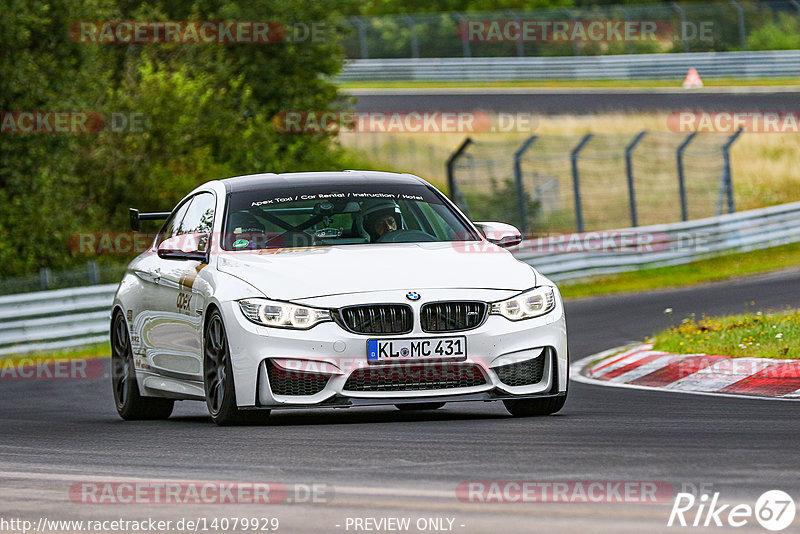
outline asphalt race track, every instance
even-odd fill
[[[500,113],[580,114],[620,111],[633,112],[679,111],[683,110],[740,112],[794,110],[800,102],[800,92],[795,88],[747,88],[743,91],[718,89],[686,90],[678,87],[674,89],[568,89],[562,90],[489,88],[471,89],[355,89],[345,92],[356,99],[354,110],[360,112],[423,112],[446,111],[454,112],[481,111]]]
[[[125,423],[115,415],[108,376],[94,380],[0,380],[0,517],[67,519],[132,519],[230,516],[279,518],[279,532],[354,532],[344,527],[348,517],[453,518],[454,532],[648,532],[686,530],[666,527],[671,505],[591,504],[489,504],[460,502],[454,492],[461,481],[478,480],[590,481],[594,480],[667,481],[678,491],[687,484],[712,486],[723,502],[750,502],[767,489],[781,489],[800,497],[800,464],[797,451],[800,403],[726,398],[620,389],[572,383],[566,408],[556,416],[526,419],[510,418],[500,404],[451,404],[436,412],[404,413],[391,408],[365,408],[336,411],[276,412],[266,427],[218,428],[211,423],[201,403],[180,402],[170,422]],[[645,336],[670,322],[663,309],[673,307],[675,317],[796,306],[800,297],[800,270],[740,281],[638,295],[569,301],[567,307],[572,360]],[[96,505],[70,501],[69,489],[75,482],[133,480],[251,481],[326,485],[324,502],[271,505],[194,505],[136,504]],[[756,523],[737,531],[762,531]]]

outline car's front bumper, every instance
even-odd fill
[[[546,316],[514,322],[497,315],[489,315],[480,327],[464,332],[449,334],[431,334],[420,331],[418,324],[410,334],[391,336],[360,335],[349,332],[332,322],[322,323],[308,330],[297,330],[263,327],[252,323],[243,316],[236,301],[222,304],[228,334],[238,405],[242,407],[285,408],[296,407],[339,407],[424,402],[484,401],[565,394],[568,376],[566,324],[562,302],[557,298],[556,308]],[[459,388],[452,383],[430,389],[412,383],[416,373],[420,372],[417,364],[405,363],[397,365],[399,375],[372,372],[380,367],[367,362],[367,340],[386,337],[396,338],[449,337],[462,334],[467,340],[467,359],[455,363],[481,375],[484,382]],[[293,378],[317,380],[321,375],[325,377],[324,388],[302,395],[276,393],[270,383],[268,368],[277,364],[279,370],[289,369]],[[541,366],[541,374],[535,382],[513,385],[503,382],[497,372],[498,367],[515,364]],[[353,380],[348,387],[348,380],[354,372],[365,376],[367,391],[353,389]],[[402,384],[372,386],[369,380],[387,380],[400,375]],[[424,373],[437,372],[437,366],[448,366],[454,363],[425,362]],[[508,383],[508,371],[506,367],[504,377]],[[443,378],[452,376],[444,371]]]

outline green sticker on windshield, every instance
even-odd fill
[[[234,248],[241,248],[246,247],[249,243],[249,241],[244,239],[239,239],[234,242],[233,245]]]

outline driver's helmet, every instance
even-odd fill
[[[379,236],[375,229],[375,224],[386,215],[390,215],[394,217],[398,229],[402,228],[402,217],[400,209],[398,205],[395,201],[386,199],[367,200],[362,204],[361,209],[356,221],[356,226],[361,226],[360,233],[369,235],[371,241],[374,242]]]

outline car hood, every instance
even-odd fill
[[[507,250],[483,242],[473,249],[461,243],[418,243],[390,244],[383,244],[318,247],[313,248],[226,252],[218,258],[217,270],[242,279],[257,288],[270,298],[280,300],[290,300],[340,294],[398,289],[413,290],[432,288],[484,288],[522,291],[536,285],[536,273],[531,267],[515,259]]]

